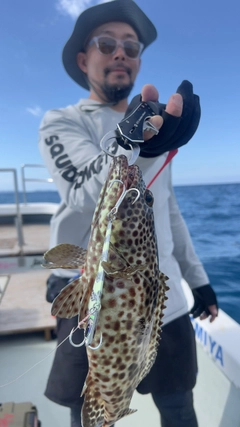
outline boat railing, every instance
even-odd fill
[[[15,218],[15,223],[17,231],[18,243],[20,249],[20,253],[22,253],[23,249],[24,242],[22,224],[22,217],[20,209],[19,198],[18,183],[17,174],[17,170],[14,168],[0,168],[0,172],[6,173],[12,173],[13,175],[13,182],[14,188],[15,200],[16,210],[14,214]]]
[[[25,173],[25,169],[28,168],[47,168],[43,165],[39,164],[23,164],[21,167],[22,184],[23,196],[23,200],[24,204],[27,204],[26,187],[26,182],[44,182],[53,183],[53,179],[51,178],[26,178]]]

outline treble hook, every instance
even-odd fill
[[[122,180],[116,179],[111,182],[110,187],[111,188],[114,183],[117,182],[121,183],[123,186],[123,191],[115,206],[114,206],[108,214],[107,216],[110,221],[111,221],[115,220],[116,216],[117,213],[120,205],[126,196],[126,195],[132,191],[135,191],[137,194],[136,198],[133,200],[132,205],[137,201],[140,196],[140,191],[136,188],[131,188],[127,190],[125,185]]]
[[[85,339],[83,339],[83,341],[79,344],[75,344],[72,339],[72,336],[76,329],[77,328],[73,328],[69,335],[69,340],[71,345],[75,347],[82,347],[80,346],[84,345]]]
[[[85,337],[83,340],[80,344],[75,344],[72,339],[72,336],[76,329],[74,328],[73,328],[69,335],[69,339],[70,343],[72,346],[77,348],[83,346],[85,342]],[[98,345],[95,347],[93,347],[89,345],[87,345],[91,350],[95,350],[99,349],[102,344],[102,332],[100,336],[100,341]]]
[[[100,340],[99,344],[97,345],[99,346],[93,347],[89,345],[88,344],[88,348],[90,348],[90,349],[95,351],[96,350],[100,348],[102,344],[102,334],[101,332]]]

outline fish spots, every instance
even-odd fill
[[[115,287],[114,286],[110,284],[111,285],[108,285],[106,289],[108,291],[106,292],[113,293],[114,293],[115,289]]]
[[[115,307],[117,303],[116,304],[116,299],[109,299],[108,302],[108,307],[110,308],[114,308]]]
[[[135,301],[136,300],[132,299],[128,301],[128,306],[131,310],[135,305]]]
[[[89,375],[92,379],[91,383],[87,383],[85,402],[88,407],[88,420],[85,425],[110,427],[113,423],[127,412],[129,402],[139,379],[154,358],[160,327],[161,305],[164,301],[165,288],[161,282],[158,268],[157,253],[152,209],[148,208],[143,196],[145,192],[145,187],[140,174],[134,172],[138,170],[135,164],[129,171],[133,171],[133,178],[129,178],[130,186],[136,188],[140,191],[139,199],[132,205],[135,195],[127,195],[119,206],[117,218],[113,223],[110,248],[107,259],[111,270],[114,274],[106,274],[104,282],[98,326],[103,334],[103,344],[96,353],[87,349],[89,364]],[[106,185],[99,200],[98,206],[93,224],[84,272],[81,279],[84,288],[76,295],[76,285],[72,290],[72,299],[67,300],[69,294],[64,294],[63,299],[58,301],[58,306],[63,315],[73,306],[72,311],[77,309],[79,304],[81,318],[87,315],[88,304],[92,291],[101,257],[108,219],[107,215],[116,204],[123,190],[123,186],[116,183],[111,187],[108,176]],[[112,180],[118,179],[125,183],[129,172],[126,159],[121,155],[122,160],[114,159],[114,166],[110,170]],[[94,344],[99,343],[99,328],[97,334]],[[121,162],[126,163],[122,172]],[[80,299],[84,295],[82,304]],[[83,410],[86,414],[86,405]]]
[[[126,323],[126,328],[127,330],[131,330],[133,325],[133,322],[130,320],[129,319]]]
[[[122,343],[126,341],[127,339],[127,335],[125,334],[121,334],[120,336],[120,340]]]
[[[101,395],[100,391],[96,391],[94,394],[94,398],[97,399],[100,397],[101,397]],[[96,408],[95,407],[95,409],[96,409]]]
[[[112,328],[111,327],[109,323],[105,323],[107,324],[104,324],[104,328],[108,330]]]
[[[113,330],[117,332],[118,331],[120,330],[120,322],[118,321],[116,321],[113,326]]]
[[[119,389],[115,390],[115,394],[114,392],[115,396],[120,396],[122,393],[121,389]],[[125,378],[123,377],[119,379]],[[124,376],[126,375],[124,374],[123,374]]]
[[[136,295],[135,287],[134,289],[133,287],[129,289],[129,294],[131,297],[135,297]]]
[[[124,364],[120,364],[118,367],[119,371],[125,370],[126,369],[126,365]]]
[[[101,376],[101,378],[100,378],[102,382],[109,382],[110,380],[111,379],[107,376]]]

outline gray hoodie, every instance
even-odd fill
[[[61,198],[59,209],[52,219],[51,224],[51,230],[50,247],[63,243],[70,243],[86,248],[89,240],[91,222],[100,191],[108,173],[111,158],[102,152],[100,146],[100,140],[108,131],[116,129],[116,124],[122,120],[124,114],[89,99],[83,99],[78,103],[62,109],[48,111],[45,115],[40,126],[39,149],[50,174],[56,185]],[[169,288],[164,319],[165,324],[187,313],[188,305],[180,283],[182,277],[187,281],[191,289],[206,285],[209,281],[208,277],[194,250],[188,230],[179,210],[171,182],[171,161],[164,168],[153,182],[150,188],[154,196],[154,204],[155,226],[158,240],[159,262],[159,269],[169,277],[168,284]],[[169,153],[165,153],[160,156],[152,158],[138,157],[137,163],[142,170],[146,185],[151,182],[163,165]],[[53,273],[63,277],[72,277],[77,271],[62,270],[58,269]],[[114,154],[127,153],[114,142],[113,149]]]

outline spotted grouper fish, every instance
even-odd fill
[[[80,327],[85,328],[85,343],[88,357],[89,369],[83,390],[84,400],[81,416],[83,427],[108,427],[125,416],[134,412],[129,406],[135,389],[153,365],[156,355],[160,337],[164,303],[167,298],[165,293],[168,288],[165,283],[167,277],[159,271],[157,246],[154,226],[153,203],[153,195],[146,187],[138,165],[129,166],[126,156],[121,155],[113,159],[107,179],[101,191],[92,222],[90,238],[87,251],[76,246],[65,244],[58,245],[45,254],[47,268],[83,268],[83,273],[80,278],[67,285],[55,299],[52,308],[52,314],[64,318],[70,318],[78,314],[80,320],[88,318]],[[95,303],[95,316],[90,316],[91,310]],[[102,282],[102,290],[98,291],[97,282]]]

